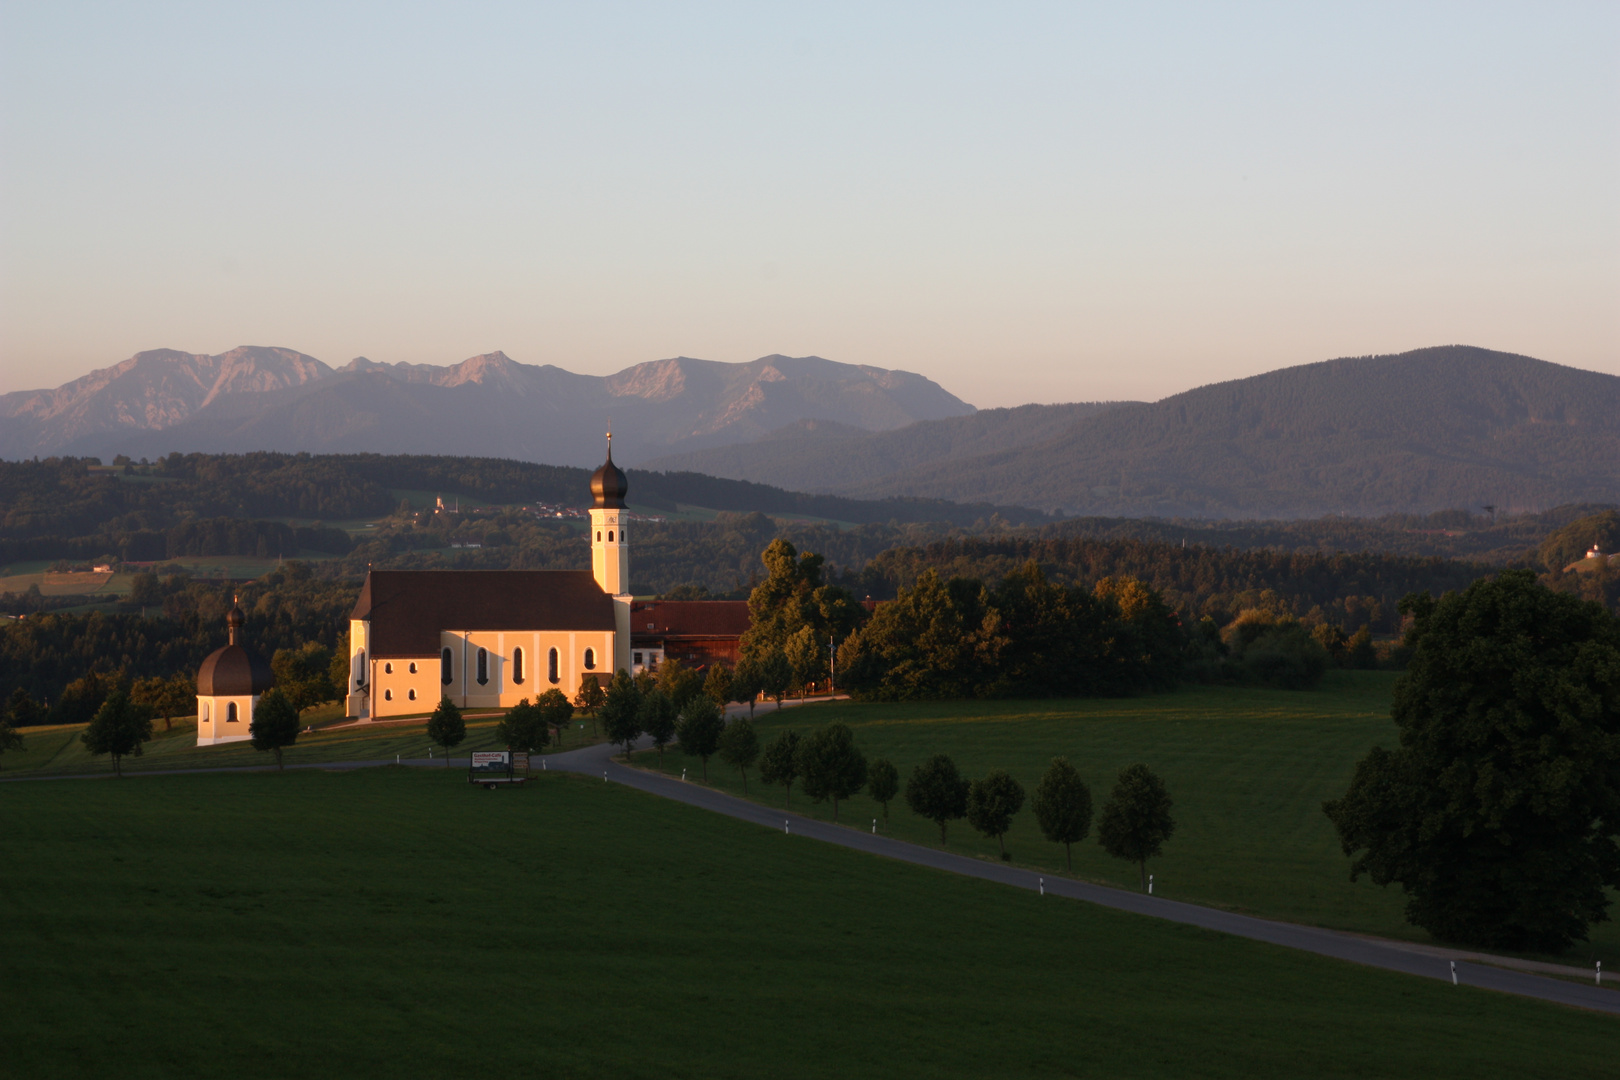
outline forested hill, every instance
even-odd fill
[[[839,470],[826,469],[820,489],[869,498],[897,493],[1063,510],[1066,514],[1214,518],[1284,518],[1344,514],[1363,516],[1491,506],[1514,511],[1540,510],[1566,504],[1620,502],[1620,378],[1479,348],[1448,346],[1397,355],[1351,358],[1306,365],[1195,389],[1151,404],[1123,404],[1071,422],[1062,433],[1029,446],[1016,444],[947,462],[911,466],[876,479],[847,482]],[[932,422],[891,433],[890,441],[933,429]],[[837,461],[842,444],[830,441],[824,460]]]
[[[167,530],[198,519],[286,517],[332,521],[384,515],[397,509],[402,490],[492,504],[551,504],[578,508],[589,504],[589,470],[498,459],[412,456],[251,453],[243,455],[171,455],[152,466],[121,471],[92,468],[90,460],[69,458],[0,463],[0,538],[11,543],[42,538],[102,537],[116,553],[118,536],[138,531]],[[967,525],[998,512],[990,506],[969,507],[942,501],[898,498],[873,501],[800,494],[766,486],[693,474],[629,471],[631,507],[656,513],[688,504],[715,510],[825,518],[853,523],[925,521]],[[1047,520],[1038,512],[1000,510],[1003,519],[1028,523]],[[49,553],[24,556],[14,553],[8,557],[51,558]]]

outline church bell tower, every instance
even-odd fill
[[[616,628],[614,654],[614,670],[630,670],[630,608],[631,604],[628,547],[625,532],[627,513],[625,499],[628,489],[625,474],[614,463],[611,456],[611,434],[609,432],[607,461],[590,478],[593,503],[590,512],[593,577],[603,591],[614,598]]]

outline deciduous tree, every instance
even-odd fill
[[[1005,834],[1010,827],[1012,819],[1025,803],[1025,793],[1021,785],[1004,770],[992,770],[984,779],[971,783],[965,812],[971,826],[984,835],[997,839],[1003,861],[1008,859],[1004,841]]]
[[[1406,918],[1444,940],[1492,948],[1557,951],[1586,937],[1590,924],[1608,918],[1606,889],[1620,888],[1620,624],[1597,605],[1546,589],[1527,571],[1508,571],[1436,600],[1426,594],[1409,595],[1400,606],[1413,620],[1407,639],[1412,661],[1396,685],[1392,714],[1399,731],[1398,749],[1375,748],[1359,763],[1346,795],[1323,806],[1352,862],[1352,878],[1366,872],[1377,884],[1399,883],[1407,895]]]
[[[556,729],[558,745],[561,746],[563,734],[570,722],[575,708],[562,691],[556,687],[549,689],[539,696],[536,705],[542,723]]]
[[[628,754],[634,742],[642,732],[639,719],[642,693],[626,670],[620,669],[614,676],[606,692],[604,702],[601,709],[603,730],[610,741],[623,746],[624,752]]]
[[[936,754],[915,768],[905,788],[905,800],[913,812],[935,822],[939,826],[942,844],[947,843],[947,822],[965,817],[969,784],[960,775],[952,759],[944,754]]]
[[[723,710],[733,699],[733,683],[730,669],[722,663],[716,662],[711,664],[704,682],[704,692]]]
[[[1072,873],[1072,844],[1083,841],[1089,833],[1093,815],[1093,804],[1090,792],[1078,773],[1065,757],[1055,758],[1035,789],[1033,808],[1041,831],[1048,841],[1065,844],[1067,870]]]
[[[253,710],[252,721],[249,728],[250,743],[256,751],[273,751],[279,769],[284,769],[282,749],[295,744],[299,731],[299,717],[297,708],[279,688],[273,688],[262,694]]]
[[[880,758],[872,762],[868,771],[868,792],[873,799],[881,804],[885,825],[888,821],[888,804],[899,792],[899,775],[897,769],[888,759]]]
[[[461,712],[448,697],[443,697],[429,718],[426,731],[429,739],[446,751],[445,762],[447,768],[449,762],[448,751],[465,740],[466,726]]]
[[[658,752],[661,766],[665,747],[675,738],[679,712],[670,696],[656,687],[650,692],[642,695],[639,707],[638,720],[641,731],[651,737]]]
[[[815,730],[799,744],[797,756],[797,767],[803,790],[816,802],[831,799],[835,823],[838,819],[839,802],[860,791],[867,779],[867,762],[854,743],[852,733],[846,724],[832,723]]]
[[[580,686],[573,701],[573,705],[592,719],[594,730],[598,712],[605,703],[605,692],[598,677],[595,673],[588,672],[582,675]]]
[[[524,698],[507,712],[497,726],[496,733],[497,740],[513,751],[532,751],[545,748],[549,742],[549,725],[540,707]]]
[[[704,680],[697,672],[677,659],[670,658],[660,663],[656,675],[656,685],[669,699],[678,713],[694,695],[702,692],[704,688]]]
[[[81,735],[81,740],[91,754],[95,756],[110,754],[114,761],[116,774],[121,778],[121,760],[124,755],[141,756],[142,744],[152,737],[152,717],[149,709],[132,701],[127,690],[119,688],[113,690],[102,702],[86,729]]]
[[[1143,892],[1147,888],[1146,861],[1161,854],[1163,845],[1174,833],[1175,823],[1170,813],[1172,802],[1162,781],[1143,764],[1134,764],[1122,771],[1107,803],[1103,806],[1098,827],[1099,843],[1110,856],[1138,864]]]
[[[707,697],[700,694],[691,699],[681,713],[677,725],[677,734],[683,754],[700,757],[705,781],[707,760],[716,753],[725,724],[718,707]]]
[[[753,723],[746,718],[739,717],[727,723],[719,742],[718,752],[722,760],[740,771],[746,795],[747,791],[747,769],[753,766],[760,754],[760,745]]]
[[[797,752],[801,740],[796,732],[790,729],[779,732],[766,747],[763,753],[760,770],[760,776],[763,782],[770,785],[781,784],[786,790],[784,808],[790,807],[791,789],[798,776],[797,763]]]

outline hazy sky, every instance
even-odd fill
[[[54,385],[152,347],[215,353],[240,344],[286,345],[338,365],[355,356],[447,364],[487,350],[594,374],[678,354],[734,362],[777,351],[921,371],[976,405],[1161,396],[1195,385],[1330,357],[1466,342],[1620,374],[1620,3],[861,4],[90,4],[3,2],[0,13],[0,391]]]

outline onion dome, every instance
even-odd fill
[[[274,679],[269,663],[237,641],[239,634],[246,618],[238,605],[234,605],[226,618],[229,635],[229,644],[209,655],[198,669],[197,684],[199,696],[258,696],[272,687]]]
[[[628,485],[625,474],[613,462],[611,456],[611,434],[609,434],[607,461],[592,474],[591,487],[595,508],[624,508]]]

